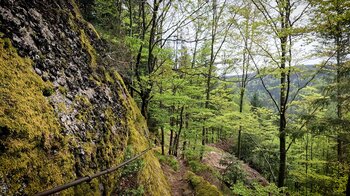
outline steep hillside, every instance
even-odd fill
[[[134,154],[143,150],[148,147],[147,135],[148,131],[145,122],[133,100],[128,93],[121,78],[114,68],[105,63],[103,55],[103,43],[99,38],[92,25],[83,20],[77,7],[73,0],[62,0],[58,1],[48,0],[0,0],[0,163],[0,195],[30,195],[75,179],[116,165],[124,160],[126,149]],[[159,164],[153,153],[149,152],[143,158],[143,167],[136,173],[137,177],[129,178],[135,182],[129,182],[129,188],[120,178],[122,171],[117,172],[67,190],[63,194],[102,194],[121,193],[137,188],[144,189],[146,195],[170,195],[168,186]]]

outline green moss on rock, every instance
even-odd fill
[[[91,68],[95,69],[97,65],[96,56],[97,56],[96,52],[91,43],[89,38],[86,35],[84,30],[82,28],[80,31],[80,39],[83,46],[83,47],[89,55],[90,65]]]
[[[9,39],[0,38],[0,130],[1,134],[0,147],[0,179],[9,186],[7,191],[8,195],[21,194],[29,195],[61,184],[74,177],[72,174],[72,162],[73,158],[64,146],[64,139],[59,133],[60,127],[55,116],[52,108],[46,99],[43,94],[43,90],[51,88],[51,84],[43,82],[41,78],[32,71],[32,60],[18,56],[17,52],[13,47]]]
[[[188,171],[185,176],[186,179],[188,180],[195,190],[195,195],[202,196],[222,196],[222,194],[218,189],[217,187],[211,184],[207,181],[202,178],[204,177],[198,176],[192,172]]]

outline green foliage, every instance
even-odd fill
[[[139,173],[139,171],[143,168],[145,163],[144,162],[142,159],[138,159],[128,164],[124,167],[123,166],[122,173],[121,171],[122,176],[127,176]],[[127,146],[126,151],[124,154],[124,161],[126,161],[136,155],[134,154],[131,146]]]
[[[93,8],[96,14],[96,15],[93,22],[100,25],[101,26],[110,33],[117,35],[119,29],[121,25],[121,6],[121,1],[107,0],[95,0],[95,2]]]
[[[170,155],[162,155],[159,153],[156,154],[158,159],[159,159],[160,163],[168,165],[175,171],[178,171],[179,169],[179,165],[178,161],[174,156]]]
[[[199,173],[207,171],[212,171],[213,169],[205,164],[204,164],[197,160],[191,160],[187,162],[189,163],[188,164],[192,172],[193,171],[195,173]]]
[[[137,181],[137,177],[140,172],[144,167],[145,163],[144,162],[140,157],[139,159],[135,160],[128,164],[123,167],[121,173],[119,180],[119,184],[117,187],[116,194],[121,195],[136,195],[134,196],[144,195],[145,191],[143,185],[139,185]],[[133,151],[132,146],[127,146],[127,147],[124,154],[124,161],[126,161],[135,156],[135,152],[134,154]]]
[[[141,196],[145,195],[145,192],[143,187],[142,185],[140,186],[135,189],[129,189],[125,190],[124,194],[127,195],[137,196]]]
[[[253,183],[251,187],[249,187],[245,186],[243,182],[239,181],[238,182],[234,184],[232,188],[232,192],[235,194],[244,196],[257,195],[262,195],[260,196],[267,195],[272,195],[276,196],[280,195],[282,196],[286,194],[284,193],[283,192],[284,188],[279,188],[274,184],[273,183],[266,186],[263,186],[258,183]]]
[[[237,181],[244,181],[245,184],[250,184],[249,180],[248,182],[247,179],[247,175],[243,168],[243,162],[238,160],[234,157],[226,157],[220,162],[224,165],[227,166],[227,167],[224,174],[223,175],[223,181],[230,184],[231,186],[234,185]]]

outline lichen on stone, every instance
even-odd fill
[[[90,60],[89,58],[91,68],[94,69],[95,69],[97,65],[96,58],[96,52],[87,36],[86,37],[85,31],[81,29],[80,32],[80,39],[83,46],[83,47],[89,55]]]

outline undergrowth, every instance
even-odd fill
[[[171,167],[174,171],[178,171],[180,167],[178,162],[176,158],[173,156],[167,155],[163,155],[158,152],[157,151],[156,155],[159,160],[162,164],[165,164]]]

